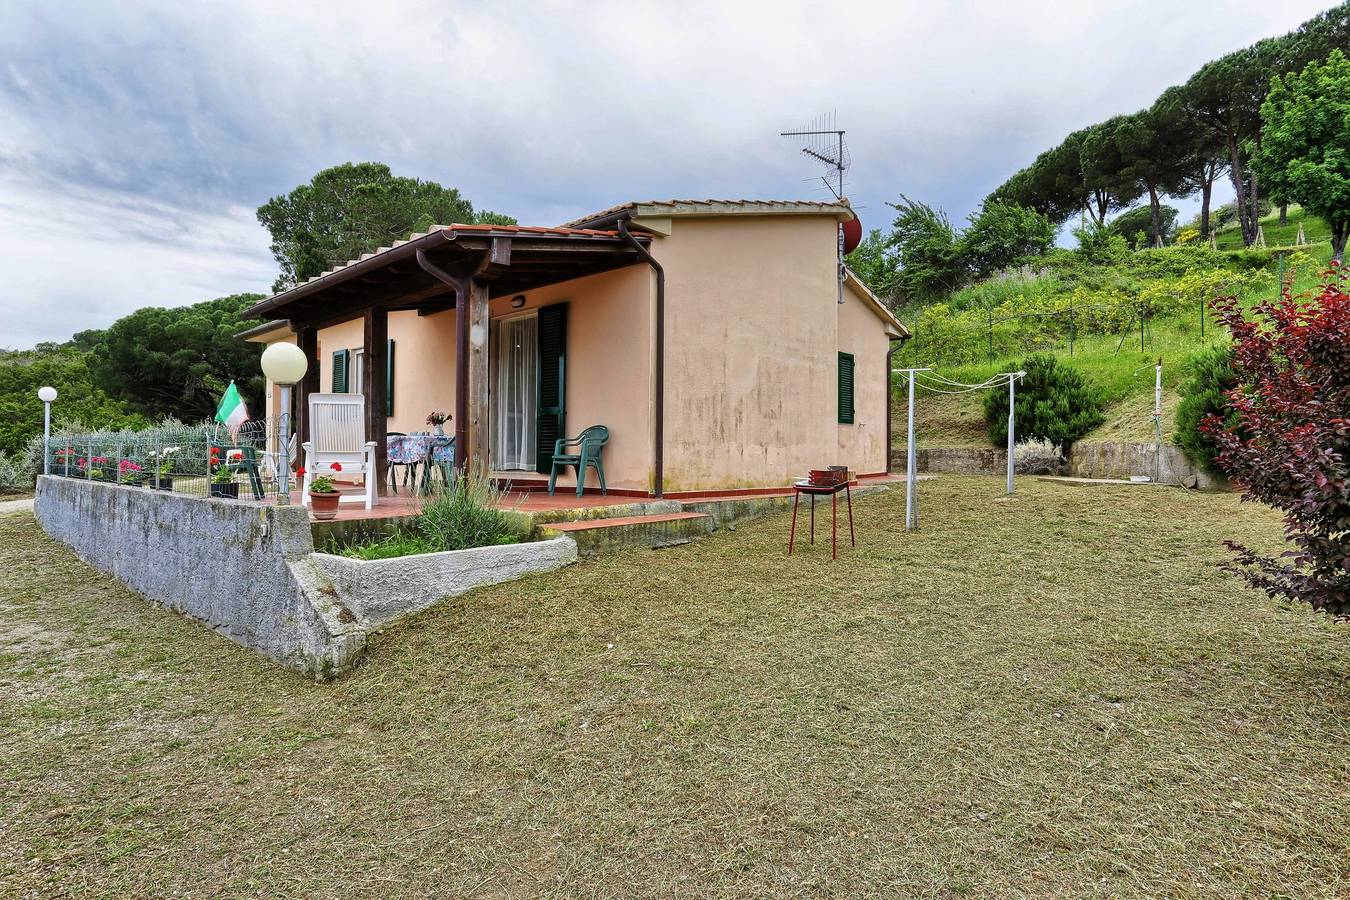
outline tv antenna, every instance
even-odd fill
[[[816,160],[826,167],[829,174],[819,178],[838,200],[844,200],[844,177],[852,163],[845,137],[846,131],[837,127],[837,115],[835,111],[816,118],[801,129],[790,131],[780,132],[780,136],[805,138],[804,146],[800,148],[803,154]]]

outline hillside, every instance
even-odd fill
[[[1153,408],[1154,366],[1161,357],[1163,368],[1163,432],[1169,441],[1187,358],[1196,350],[1225,336],[1208,315],[1201,335],[1201,306],[1218,294],[1232,292],[1247,302],[1274,294],[1279,271],[1293,272],[1296,292],[1313,289],[1330,254],[1326,223],[1292,206],[1288,225],[1279,227],[1277,213],[1262,220],[1269,246],[1266,250],[1222,250],[1217,253],[1199,247],[1137,251],[1124,257],[1087,263],[1069,251],[1055,251],[1044,262],[973,285],[923,310],[902,315],[916,337],[897,357],[896,368],[929,366],[957,382],[978,383],[998,372],[1014,370],[1030,352],[1048,352],[1082,370],[1104,393],[1106,421],[1085,440],[1149,441],[1154,437]],[[918,391],[916,403],[916,444],[921,447],[990,447],[983,415],[983,391],[954,396]],[[893,420],[896,447],[906,442],[906,391],[902,376],[897,376]],[[1274,242],[1295,237],[1300,220],[1312,245],[1294,250]],[[1220,248],[1241,237],[1234,228],[1218,233]],[[1142,308],[1144,321],[1142,347],[1138,324]]]

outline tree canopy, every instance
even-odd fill
[[[393,175],[388,165],[375,162],[341,164],[321,171],[286,195],[274,197],[258,208],[257,218],[272,236],[271,250],[282,270],[272,289],[279,292],[357,257],[437,224],[485,222],[515,225],[514,218],[489,211],[475,212],[472,204],[456,190],[431,181]]]
[[[234,335],[259,322],[243,318],[243,310],[262,299],[260,294],[238,294],[182,307],[170,308],[146,307],[121,318],[104,331],[77,334],[74,342],[91,346],[89,367],[96,384],[109,396],[124,401],[129,409],[154,417],[171,415],[189,422],[212,416],[224,387],[233,379],[253,414],[260,415],[265,385],[259,362],[262,346],[240,340]]]
[[[1287,184],[1258,177],[1250,162],[1263,149],[1262,107],[1274,78],[1326,59],[1335,48],[1350,46],[1350,2],[1342,3],[1282,37],[1264,40],[1202,65],[1185,83],[1166,90],[1150,108],[1129,116],[1116,116],[1068,135],[1059,145],[1038,155],[1031,165],[1017,172],[989,196],[1039,211],[1058,225],[1082,210],[1099,226],[1104,226],[1110,213],[1127,207],[1146,194],[1155,213],[1160,212],[1159,193],[1181,198],[1199,193],[1202,199],[1201,230],[1207,237],[1210,197],[1215,179],[1227,171],[1235,189],[1237,218],[1246,244],[1255,241],[1263,190],[1280,200],[1294,199],[1281,192]]]
[[[1338,260],[1342,259],[1350,224],[1350,62],[1340,50],[1333,51],[1325,63],[1311,63],[1299,74],[1275,78],[1262,107],[1261,146],[1254,165],[1270,192],[1297,203],[1327,221],[1332,230],[1333,253]]]
[[[18,454],[22,452],[30,438],[42,432],[43,405],[37,396],[37,390],[46,384],[57,388],[59,396],[54,408],[55,426],[63,421],[94,423],[108,428],[141,427],[147,424],[143,417],[99,388],[89,370],[87,353],[71,342],[65,344],[43,343],[30,350],[16,351],[0,351],[0,453]]]

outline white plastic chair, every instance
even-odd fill
[[[375,454],[376,443],[365,439],[365,406],[363,394],[310,394],[309,399],[310,440],[303,443],[305,472],[302,487],[302,505],[309,505],[309,490],[315,474],[342,477],[358,474],[363,476],[363,494],[343,494],[338,503],[364,503],[365,509],[370,510],[374,504],[377,485]],[[332,463],[340,464],[340,472],[333,471]]]

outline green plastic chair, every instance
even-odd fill
[[[558,439],[555,444],[549,484],[549,494],[554,495],[559,468],[571,466],[577,470],[577,486],[576,493],[578,497],[583,495],[586,468],[593,467],[596,471],[602,494],[607,494],[602,459],[603,447],[609,439],[609,429],[602,425],[593,425],[583,430],[578,437]],[[573,453],[564,453],[565,447],[576,445],[579,449]]]

